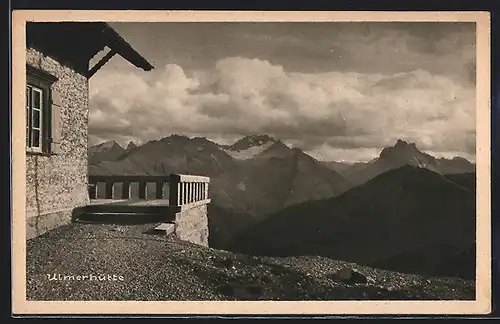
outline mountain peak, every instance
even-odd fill
[[[458,162],[471,163],[470,161],[463,157],[459,156],[455,156],[451,159],[454,161]]]
[[[132,141],[131,140],[128,144],[126,149],[128,150],[136,148],[138,146]]]
[[[106,150],[110,149],[114,147],[120,148],[124,149],[114,140],[109,140],[111,141],[106,141],[96,145],[95,145],[90,148],[101,150]]]
[[[120,146],[115,140],[112,140],[108,141],[101,143],[102,146],[111,146],[116,145]]]
[[[190,138],[186,136],[181,134],[173,134],[165,138],[170,139],[181,139],[183,140],[188,139]]]
[[[266,134],[255,134],[253,135],[249,135],[244,137],[229,147],[229,149],[235,151],[246,150],[252,147],[256,147],[268,144],[276,143],[278,141]]]
[[[164,143],[179,142],[183,143],[181,142],[189,141],[190,139],[190,138],[184,135],[176,134],[172,134],[172,135],[162,138],[159,141]]]
[[[254,135],[249,135],[243,138],[257,143],[262,144],[269,142],[274,142],[277,140],[272,137],[266,134],[252,134]]]
[[[193,137],[191,140],[196,142],[203,143],[214,143],[205,137],[199,136],[197,137]]]
[[[117,159],[125,150],[122,146],[120,146],[116,141],[112,140],[111,141],[107,141],[91,147],[88,150],[88,155],[89,163],[91,164],[95,162],[102,161],[113,161]]]
[[[421,151],[416,147],[415,143],[409,143],[403,140],[399,139],[394,146],[385,148],[381,151],[380,156],[377,163],[380,164],[398,166],[405,164],[408,164],[420,167],[430,168],[430,169],[434,170],[437,163],[435,158]]]
[[[394,146],[390,147],[387,147],[383,149],[380,155],[381,157],[386,156],[389,154],[399,153],[402,154],[424,154],[418,150],[415,143],[410,143],[405,141],[401,139],[398,139]]]
[[[415,147],[416,149],[416,144],[412,142],[413,143],[409,143],[401,139],[398,139],[395,145],[393,146],[396,147],[405,147],[409,146],[410,147]]]

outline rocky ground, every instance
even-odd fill
[[[253,257],[202,247],[170,237],[149,233],[157,224],[125,226],[94,224],[72,224],[58,228],[27,242],[27,300],[252,300],[451,300],[464,299],[473,300],[475,296],[474,282],[453,278],[430,278],[375,269],[321,257]]]

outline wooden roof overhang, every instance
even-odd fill
[[[112,28],[104,22],[27,22],[26,31],[27,46],[34,48],[46,55],[51,57],[61,63],[70,67],[77,72],[89,78],[107,62],[113,55],[118,54],[135,66],[146,71],[151,71],[154,67]],[[98,53],[103,50],[107,46],[110,50],[95,66],[89,69],[90,60]]]

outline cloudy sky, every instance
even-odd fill
[[[139,52],[155,66],[154,71],[144,72],[117,55],[90,79],[90,145],[113,139],[125,146],[130,140],[138,143],[171,135],[203,136],[223,144],[234,142],[245,135],[267,133],[322,160],[366,161],[376,156],[383,147],[393,145],[398,138],[416,143],[419,148],[434,155],[449,157],[460,155],[475,161],[475,25],[470,23],[384,23],[339,22],[335,23],[110,23]]]

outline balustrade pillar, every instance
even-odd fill
[[[90,184],[88,189],[89,193],[89,199],[97,199],[97,183],[92,183]]]
[[[179,183],[180,177],[176,175],[170,175],[169,182],[169,205],[173,206],[177,206],[181,204],[181,184]]]

